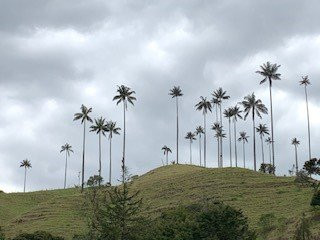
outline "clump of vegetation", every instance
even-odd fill
[[[307,171],[310,176],[314,174],[315,175],[320,175],[320,159],[313,158],[311,159],[310,160],[305,162],[303,169]]]
[[[316,190],[314,194],[311,201],[311,206],[320,206],[320,190]]]
[[[275,230],[277,226],[276,225],[276,220],[277,220],[274,214],[272,213],[267,213],[269,214],[265,214],[261,215],[261,216],[258,223],[259,229],[259,235],[264,238],[262,239],[267,239],[268,235],[274,230]]]
[[[5,240],[5,236],[4,232],[1,227],[0,225],[0,240]]]
[[[275,174],[275,168],[272,164],[268,164],[262,163],[260,167],[259,171],[263,173],[274,174]]]
[[[314,239],[312,235],[310,230],[311,224],[310,220],[306,218],[304,214],[303,214],[297,225],[297,227],[295,233],[294,239],[297,240],[309,240]]]
[[[13,240],[65,240],[63,239],[65,238],[61,237],[54,236],[47,232],[43,231],[37,231],[37,232],[30,234],[28,234],[24,233],[19,235],[12,239]]]

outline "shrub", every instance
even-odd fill
[[[28,233],[21,234],[12,239],[13,240],[64,240],[64,238],[60,237],[58,237],[54,236],[47,232],[41,231],[37,231],[37,232],[30,234],[26,234]]]
[[[311,206],[320,206],[320,190],[317,190],[314,194],[311,201]]]
[[[1,227],[0,225],[0,240],[5,240],[5,236],[4,232]]]
[[[260,167],[259,171],[263,173],[274,174],[275,172],[275,168],[272,164],[268,164],[262,163]]]

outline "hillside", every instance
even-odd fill
[[[144,207],[143,213],[152,217],[158,214],[160,210],[176,206],[180,204],[189,204],[210,199],[220,200],[242,210],[249,219],[251,226],[255,227],[260,216],[264,213],[274,213],[277,218],[283,217],[288,219],[288,236],[291,233],[296,220],[300,217],[303,212],[309,212],[311,209],[309,205],[312,193],[309,188],[300,188],[294,185],[293,178],[285,177],[277,177],[237,168],[211,169],[185,165],[173,165],[156,169],[141,176],[134,182],[134,188],[139,189],[143,198]],[[0,225],[4,226],[6,233],[11,236],[21,232],[31,232],[39,229],[48,231],[58,235],[70,237],[76,233],[82,233],[86,227],[86,220],[81,211],[83,197],[77,189],[43,191],[28,193],[16,193],[8,194],[0,193]],[[320,221],[315,224],[314,229],[320,229]]]

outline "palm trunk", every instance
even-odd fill
[[[204,112],[203,116],[204,114],[204,167],[206,167],[206,115]]]
[[[305,84],[305,93],[306,101],[307,113],[308,129],[308,138],[309,154],[309,161],[311,158],[311,139],[310,134],[311,136],[310,131],[310,125],[309,112],[308,99],[307,88]]]
[[[231,119],[229,116],[229,146],[230,150],[229,148],[230,152],[230,167],[232,167],[232,147],[231,132]]]
[[[201,144],[201,132],[199,135],[199,148],[200,162],[200,166],[202,166],[202,161],[201,156],[202,158],[201,153],[201,147],[202,149]]]
[[[99,132],[99,186],[101,186],[101,132]]]
[[[190,165],[192,165],[192,147],[191,144],[192,146],[192,141],[190,138]]]
[[[109,143],[109,150],[110,148],[109,153],[109,183],[111,187],[112,183],[111,185],[112,173],[112,139],[110,136]]]
[[[223,148],[222,137],[220,137],[220,166],[223,167]],[[222,111],[221,102],[219,106],[220,112],[220,127],[223,128],[222,123]]]
[[[265,163],[264,154],[264,148],[262,135],[260,135],[261,142],[262,154],[262,163],[264,164]]]
[[[246,161],[245,156],[245,140],[243,140],[243,158],[244,168],[246,168],[245,159]]]
[[[65,167],[65,172],[64,185],[64,189],[66,189],[66,185],[67,171],[67,151],[66,149],[66,154]]]
[[[179,111],[178,104],[178,97],[176,97],[176,119],[177,129],[176,144],[176,159],[177,157],[176,163],[179,164],[179,143],[178,145],[179,139],[179,124],[178,109]]]
[[[125,115],[126,109],[126,101],[124,101],[123,104],[123,111],[124,123],[123,121],[124,126],[123,143],[123,149],[122,166],[122,182],[124,185],[125,181],[125,148],[126,132],[126,113]]]
[[[26,184],[26,178],[27,168],[25,167],[24,181],[24,192],[25,194]]]
[[[84,171],[85,165],[84,167],[85,163],[85,138],[86,124],[86,120],[84,120],[84,124],[83,139],[83,151],[82,166],[82,177],[81,188],[81,192],[83,192],[84,188]]]
[[[254,170],[255,172],[257,168],[256,163],[256,145],[255,130],[255,122],[254,113],[255,109],[253,109],[252,112],[253,113],[252,116],[253,120],[252,118],[253,122],[253,147],[254,163]]]
[[[220,169],[220,146],[219,137],[217,137],[217,155],[218,159],[217,157],[218,161],[218,166]]]
[[[270,164],[272,164],[271,155],[271,143],[269,143],[269,160]]]
[[[272,95],[272,89],[271,80],[269,80],[269,84],[270,98],[270,102],[271,118],[271,132],[272,148],[272,163],[274,167],[275,165],[275,159],[274,142],[274,137],[273,120],[273,112]]]
[[[298,173],[298,168],[299,170],[298,165],[298,156],[297,151],[297,147],[295,144],[295,155],[296,169],[296,176]]]
[[[235,161],[236,167],[238,167],[237,154],[237,135],[236,137],[237,133],[236,125],[236,121],[234,118],[234,142],[235,156]]]

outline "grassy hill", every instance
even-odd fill
[[[277,218],[286,218],[289,222],[286,234],[291,235],[295,224],[303,212],[312,212],[309,205],[312,194],[311,188],[298,188],[293,182],[293,178],[285,177],[278,177],[254,172],[249,170],[236,168],[210,169],[185,165],[173,165],[156,169],[141,176],[134,182],[134,188],[139,189],[143,198],[143,213],[151,217],[157,216],[161,210],[180,205],[185,205],[210,199],[220,200],[230,205],[243,210],[244,214],[248,217],[252,227],[256,228],[260,215],[266,213],[274,213]],[[39,229],[48,231],[57,235],[70,237],[77,233],[83,233],[86,228],[86,220],[82,211],[83,197],[77,189],[43,191],[28,193],[14,193],[8,194],[0,193],[0,223],[4,228],[9,237],[21,232],[32,232]],[[313,229],[320,232],[320,220],[315,219]]]

